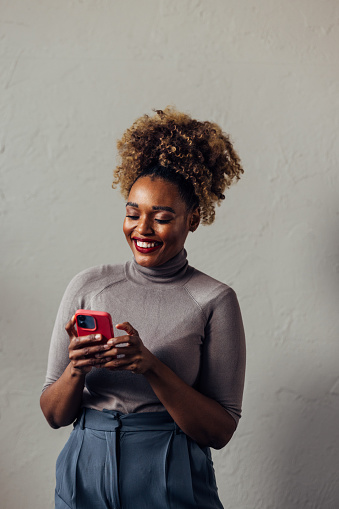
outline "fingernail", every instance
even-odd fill
[[[95,339],[100,339],[101,337],[101,335],[100,334],[96,334],[95,337]]]
[[[109,344],[105,344],[104,347],[104,349],[109,349],[110,347],[110,345]]]
[[[114,342],[113,338],[112,340],[111,338],[107,343],[107,345],[112,345]]]

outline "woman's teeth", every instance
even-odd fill
[[[138,247],[145,248],[152,248],[159,244],[157,243],[159,242],[144,242],[137,240],[136,243]]]

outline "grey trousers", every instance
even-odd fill
[[[56,474],[55,509],[137,509],[223,509],[218,496],[210,449],[201,447],[181,431],[167,412],[138,413],[125,415],[114,411],[83,409],[65,446],[57,459]]]

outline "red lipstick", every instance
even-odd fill
[[[148,239],[132,238],[132,240],[137,251],[143,254],[146,254],[151,253],[155,251],[161,247],[162,243],[160,242]],[[140,243],[151,244],[155,244],[154,246],[150,247],[143,247],[137,244],[137,240]]]

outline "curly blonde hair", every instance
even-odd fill
[[[211,224],[215,217],[215,203],[219,205],[225,197],[223,193],[233,182],[238,180],[243,171],[239,158],[227,134],[223,133],[221,129],[217,124],[206,121],[198,121],[172,107],[167,107],[163,110],[156,110],[153,116],[144,115],[136,120],[117,142],[118,153],[120,157],[120,163],[114,171],[113,189],[120,184],[122,194],[126,200],[130,190],[135,181],[149,168],[157,166],[182,176],[186,181],[191,183],[200,208],[202,224]],[[152,170],[153,175],[157,174]]]

